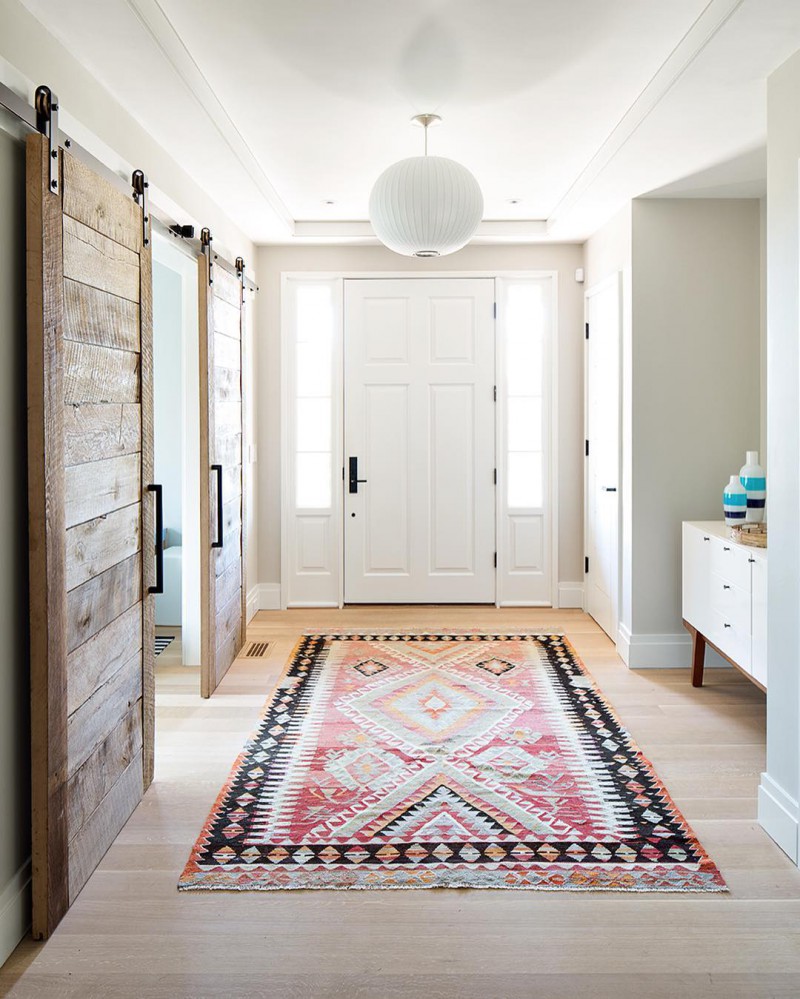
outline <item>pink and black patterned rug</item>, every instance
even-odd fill
[[[727,887],[649,764],[626,732],[566,640],[560,635],[498,634],[335,634],[306,635],[297,648],[256,732],[241,754],[204,827],[178,885],[182,890],[367,889],[470,888],[644,891],[724,891]]]

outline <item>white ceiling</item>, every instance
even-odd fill
[[[422,134],[408,122],[415,113],[435,110],[445,121],[430,136],[432,152],[458,159],[476,174],[486,197],[484,240],[583,240],[632,196],[757,196],[764,192],[767,75],[800,47],[799,0],[360,0],[242,0],[234,6],[203,0],[24,0],[26,5],[193,176],[244,231],[259,243],[367,240],[367,200],[373,181],[391,161],[420,153]]]

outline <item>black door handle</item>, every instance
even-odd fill
[[[608,493],[616,493],[617,491],[617,487],[603,487],[603,490]]]
[[[211,543],[211,547],[221,549],[223,546],[224,535],[223,518],[223,488],[222,484],[223,468],[222,464],[212,464],[210,469],[216,473],[217,485],[217,540]]]
[[[148,586],[148,592],[152,594],[161,594],[165,591],[163,587],[164,579],[164,556],[163,533],[163,486],[159,484],[148,484],[147,490],[155,493],[156,506],[155,513],[156,524],[155,529],[156,581],[155,586]]]
[[[349,459],[349,493],[353,494],[358,492],[358,483],[367,483],[367,479],[358,479],[358,458],[350,456]]]

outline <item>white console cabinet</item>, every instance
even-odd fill
[[[764,690],[767,682],[766,629],[767,613],[766,550],[743,545],[732,539],[730,529],[722,522],[684,522],[683,527],[683,620],[693,639],[692,682],[694,686],[702,686],[706,644],[710,645]]]

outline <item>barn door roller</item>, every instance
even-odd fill
[[[46,85],[39,85],[35,92],[36,127],[48,140],[49,162],[49,188],[52,193],[58,195],[60,186],[59,177],[58,144],[59,137],[58,114],[59,107],[57,98]]]

